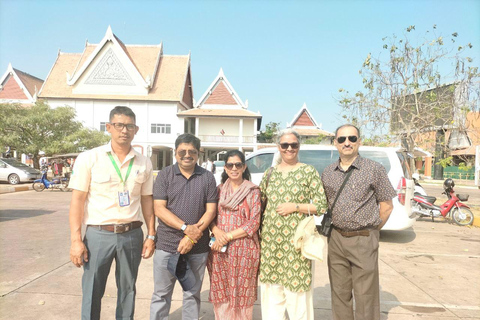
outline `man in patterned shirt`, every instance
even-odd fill
[[[347,173],[352,170],[351,175],[339,197],[332,212],[334,228],[328,242],[328,265],[332,299],[332,308],[333,318],[337,320],[380,320],[379,280],[378,261],[379,231],[387,221],[393,209],[392,199],[397,195],[388,178],[385,168],[377,162],[361,157],[358,152],[360,144],[360,133],[358,127],[348,124],[337,128],[335,135],[335,143],[340,155],[340,159],[325,169],[322,175],[322,180],[330,209]],[[355,318],[353,308],[353,296],[355,300]]]
[[[175,140],[175,152],[176,164],[167,167],[160,171],[157,177],[153,188],[154,212],[158,218],[157,239],[154,261],[154,291],[151,302],[150,315],[151,320],[168,319],[172,295],[176,279],[167,267],[171,257],[180,254],[184,255],[196,279],[195,285],[191,288],[183,291],[183,319],[199,319],[200,303],[200,295],[209,249],[209,234],[206,230],[216,215],[217,192],[215,179],[212,173],[197,165],[200,148],[200,140],[192,134],[182,134]]]

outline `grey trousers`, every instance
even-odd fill
[[[167,267],[168,259],[174,254],[161,250],[156,250],[154,257],[154,291],[152,297],[150,311],[150,320],[168,320],[174,287],[177,279],[168,271]],[[199,254],[190,254],[186,256],[197,281],[195,285],[190,291],[183,291],[182,320],[194,320],[199,319],[200,307],[201,300],[200,295],[208,256],[208,252]]]
[[[328,266],[331,289],[332,307],[333,319],[338,320],[380,320],[379,280],[378,259],[379,235],[379,230],[371,230],[369,237],[364,236],[344,237],[333,228],[331,236],[328,241]],[[353,308],[353,297],[355,300],[355,318]]]
[[[104,294],[107,280],[114,258],[117,266],[115,272],[117,288],[117,296],[116,319],[133,319],[134,314],[136,289],[135,285],[137,277],[141,256],[143,244],[143,232],[141,227],[125,233],[117,234],[103,230],[99,230],[93,227],[88,227],[85,235],[84,242],[88,250],[89,261],[84,264],[84,273],[82,279],[82,289],[83,293],[82,306],[82,320],[95,320],[100,319],[101,305],[101,300]]]

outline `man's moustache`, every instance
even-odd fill
[[[195,160],[191,157],[182,157],[181,160]]]

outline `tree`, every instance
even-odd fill
[[[31,154],[34,160],[34,165],[38,167],[39,152],[42,151],[47,155],[51,155],[65,153],[78,152],[104,144],[109,140],[109,137],[102,132],[84,128],[80,122],[74,120],[75,116],[75,110],[70,107],[61,107],[53,109],[45,103],[41,101],[37,101],[37,103],[31,107],[25,107],[14,104],[0,104],[0,142],[0,146],[8,146],[20,153]]]
[[[274,142],[274,139],[276,135],[280,130],[280,123],[274,122],[269,122],[269,123],[265,125],[265,130],[260,133],[257,138],[258,142],[265,143],[270,143]]]
[[[437,157],[441,158],[445,151],[444,134],[446,130],[465,131],[465,119],[467,112],[479,110],[478,102],[480,90],[480,77],[479,68],[473,65],[473,59],[465,55],[473,47],[470,43],[460,46],[456,44],[458,36],[456,32],[446,37],[436,34],[436,25],[419,40],[414,40],[415,26],[408,27],[401,37],[393,36],[383,38],[383,50],[389,53],[387,59],[382,59],[380,55],[376,58],[369,54],[363,63],[360,73],[364,88],[353,95],[343,89],[339,90],[342,96],[339,101],[345,119],[360,126],[364,132],[380,135],[387,132],[401,140],[404,147],[411,152],[417,144],[426,143],[425,139],[430,139],[432,143],[441,141],[441,147],[437,149]],[[429,132],[437,132],[437,137],[433,137]]]

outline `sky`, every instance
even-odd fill
[[[87,38],[90,43],[99,43],[110,25],[115,35],[125,44],[142,44],[151,45],[163,43],[163,53],[169,55],[184,55],[190,53],[194,98],[199,100],[222,68],[228,80],[243,101],[248,100],[249,110],[262,113],[262,125],[276,121],[283,127],[292,120],[304,103],[322,129],[332,131],[344,122],[340,115],[341,109],[338,103],[340,87],[355,92],[362,89],[362,80],[358,72],[368,54],[381,57],[384,36],[403,35],[408,26],[415,25],[415,32],[410,35],[418,39],[435,25],[437,34],[447,36],[454,32],[458,32],[458,43],[474,45],[471,55],[476,66],[480,66],[480,1],[474,0],[358,1],[286,1],[180,1],[137,1],[0,0],[0,75],[4,75],[9,63],[15,68],[42,79],[46,78],[56,59],[58,52],[82,53]]]

